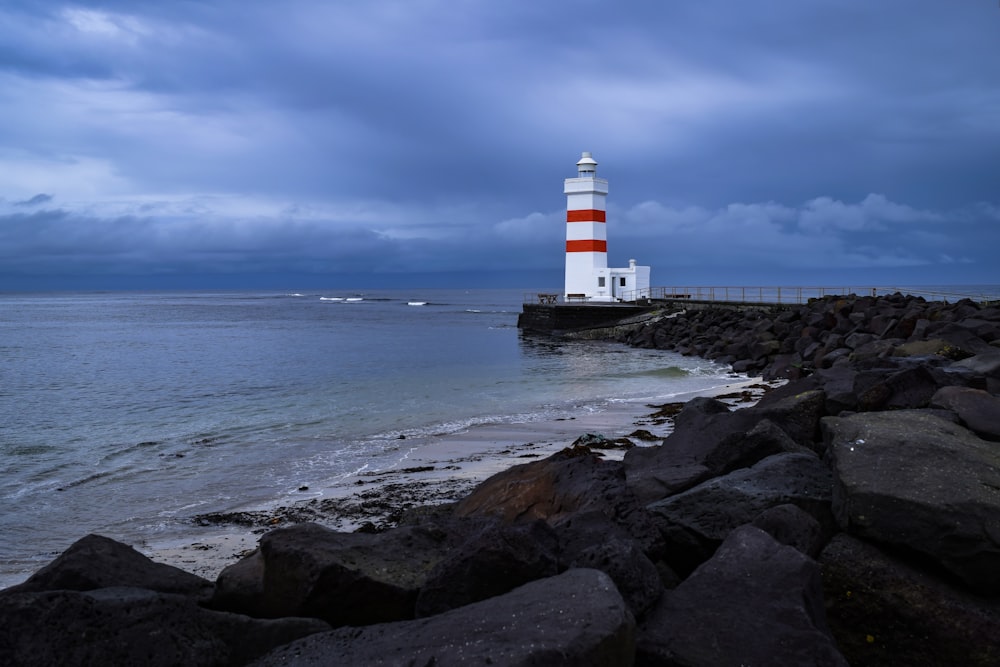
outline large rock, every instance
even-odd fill
[[[466,497],[455,504],[453,512],[458,517],[499,517],[504,523],[524,523],[541,519],[554,525],[579,513],[600,512],[622,527],[648,551],[656,550],[660,544],[660,536],[650,525],[643,506],[636,500],[626,485],[624,468],[620,461],[606,461],[585,447],[566,448],[543,460],[515,466],[497,474],[484,481]]]
[[[650,560],[638,541],[632,538],[627,531],[600,512],[592,511],[574,515],[558,523],[555,527],[559,542],[561,566],[565,568],[591,568],[601,570],[610,576],[618,588],[633,615],[638,618],[658,599],[664,588],[664,574],[672,583],[677,577],[664,563],[665,573]]]
[[[855,384],[859,411],[876,411],[926,407],[939,387],[937,379],[925,365],[920,365],[892,371],[883,370],[860,373]]]
[[[429,573],[463,537],[428,526],[407,526],[380,533],[340,533],[315,524],[306,523],[272,531],[262,536],[259,555],[250,556],[250,565],[235,565],[241,576],[230,577],[225,570],[219,577],[213,607],[267,617],[309,616],[323,619],[333,626],[358,625],[413,618],[417,596]]]
[[[486,522],[467,539],[447,554],[445,558],[432,568],[418,594],[416,605],[416,616],[429,616],[504,593],[531,581],[555,575],[558,571],[557,540],[554,530],[546,523],[538,520],[530,523],[511,525],[493,521]]]
[[[265,562],[259,548],[239,561],[223,569],[217,578],[215,592],[208,604],[215,609],[234,611],[239,613],[257,617],[274,616],[268,609],[269,602],[265,595]]]
[[[589,569],[572,569],[561,575],[529,583],[509,593],[428,618],[356,628],[345,628],[308,637],[276,650],[253,663],[254,667],[301,667],[327,665],[378,665],[406,667],[421,665],[447,666],[472,664],[619,667],[633,664],[635,622],[610,578],[598,571]]]
[[[938,339],[944,340],[948,345],[938,353],[951,359],[957,360],[980,354],[988,353],[995,350],[975,332],[968,329],[956,323],[947,323],[939,329],[935,329],[931,335]]]
[[[616,462],[605,461],[584,446],[565,449],[541,461],[514,466],[485,480],[467,496],[456,503],[454,510],[455,516],[497,516],[507,523],[529,522],[540,519],[551,523],[573,513],[595,509],[607,512],[620,501],[619,494],[624,488],[621,466]]]
[[[995,442],[1000,441],[1000,397],[994,396],[985,391],[964,387],[951,386],[939,389],[931,398],[930,405],[952,411],[957,415],[962,424],[977,434],[981,438]]]
[[[569,564],[571,568],[588,568],[597,569],[608,575],[615,584],[633,616],[640,617],[658,600],[664,590],[664,586],[658,569],[640,549],[633,540],[623,539],[612,539],[594,545],[578,554]]]
[[[952,364],[952,368],[966,370],[983,377],[983,388],[993,394],[1000,394],[1000,348],[991,351],[961,360]],[[990,344],[995,347],[1000,347],[1000,341],[995,340]]]
[[[823,408],[818,418],[828,415],[836,415],[844,411],[855,411],[858,407],[858,399],[855,390],[855,382],[858,375],[856,364],[849,366],[839,366],[827,369],[817,369],[814,373],[795,381],[784,384],[766,393],[758,403],[758,407],[763,407],[790,397],[816,391],[820,391],[824,397]]]
[[[850,367],[839,367],[816,371],[815,380],[825,394],[825,415],[837,415],[845,411],[853,411],[857,409],[858,399],[854,389],[854,385],[858,371]]]
[[[791,546],[814,559],[819,555],[828,537],[827,533],[818,519],[796,505],[789,503],[768,508],[754,518],[752,525],[768,533],[779,543]]]
[[[824,419],[829,459],[834,471],[833,513],[842,529],[861,538],[906,549],[929,557],[977,590],[1000,595],[1000,448],[975,436],[967,429],[921,410],[858,414]]]
[[[661,529],[668,537],[667,562],[680,572],[689,571],[691,567],[703,561],[737,527],[753,521],[766,510],[787,504],[794,504],[824,525],[831,525],[830,512],[832,477],[830,471],[814,454],[786,453],[768,457],[750,468],[742,469],[708,481],[692,489],[649,505],[650,514],[658,518]]]
[[[135,588],[112,587],[82,591],[65,590],[9,593],[0,598],[0,664],[25,667],[52,667],[64,665],[197,666],[222,667],[245,664],[275,648],[311,634],[329,630],[327,623],[314,619],[292,618],[265,620],[203,609],[192,598]]]
[[[637,642],[637,663],[645,665],[683,665],[687,667],[716,667],[720,665],[813,665],[846,666],[847,662],[839,652],[825,622],[819,565],[795,549],[778,543],[766,533],[752,526],[743,526],[732,532],[713,557],[671,592],[665,594],[661,602],[640,626]]]
[[[719,400],[698,398],[688,403],[676,417],[674,431],[657,447],[638,447],[631,450],[623,457],[629,487],[640,502],[650,503],[692,487],[712,477],[756,463],[767,456],[781,452],[799,451],[803,448],[790,438],[785,431],[768,418],[769,413],[779,416],[788,412],[783,403],[758,412],[748,409],[731,411]],[[799,401],[799,397],[789,397],[789,404]]]
[[[942,665],[961,665],[965,667],[985,667],[1000,664],[1000,604],[958,590],[926,572],[917,569],[870,544],[842,533],[832,539],[820,556],[828,623],[841,651],[852,665],[882,666],[935,667]]]
[[[963,359],[954,363],[953,366],[964,368],[979,373],[988,377],[1000,378],[1000,350],[993,350],[987,352]]]
[[[154,562],[131,547],[106,537],[92,534],[80,539],[49,564],[39,570],[23,583],[7,589],[2,594],[21,592],[36,592],[60,590],[84,591],[115,586],[142,588],[154,591],[184,595],[206,600],[212,594],[213,584],[205,579],[168,565]]]
[[[825,414],[825,394],[818,390],[807,390],[780,398],[770,399],[767,395],[756,405],[747,409],[750,414],[769,419],[778,425],[798,445],[805,448],[812,448],[821,437],[820,428],[820,420]]]

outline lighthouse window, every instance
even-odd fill
[[[598,287],[605,287],[605,277],[598,277]]]
[[[620,280],[620,285],[621,287],[625,287],[626,285],[626,279],[625,277],[621,277]]]

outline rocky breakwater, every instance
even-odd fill
[[[838,298],[778,312],[701,311],[642,325],[625,334],[630,342],[716,358],[789,382],[742,410],[708,397],[690,401],[675,415],[673,432],[659,444],[632,448],[615,462],[582,445],[494,475],[457,503],[411,510],[391,530],[344,533],[308,523],[273,530],[261,538],[259,550],[223,571],[214,583],[149,561],[128,547],[93,535],[85,538],[23,584],[0,592],[0,663],[11,664],[369,665],[464,664],[527,665],[995,665],[1000,658],[1000,310],[967,302],[947,306],[899,296],[884,299]]]

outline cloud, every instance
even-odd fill
[[[618,226],[609,221],[609,245],[624,239],[631,252],[643,250],[650,263],[668,267],[719,266],[750,269],[759,274],[763,268],[837,270],[844,272],[859,268],[930,267],[957,262],[950,253],[941,253],[945,247],[966,253],[960,263],[977,265],[986,273],[991,262],[984,251],[970,248],[968,239],[949,234],[954,219],[983,221],[980,206],[952,211],[925,210],[891,201],[883,195],[869,194],[858,203],[847,203],[828,197],[817,197],[796,207],[774,203],[735,203],[719,209],[673,208],[649,201],[622,212]],[[995,229],[978,238],[980,243],[1000,237]]]
[[[826,197],[820,197],[807,202],[798,219],[799,227],[808,233],[817,233],[832,229],[856,231],[883,231],[893,224],[910,224],[922,222],[942,222],[942,215],[930,211],[919,210],[909,206],[893,203],[882,194],[869,194],[858,204],[851,205]]]
[[[0,233],[6,245],[0,271],[238,271],[278,270],[339,271],[463,270],[562,267],[563,184],[581,150],[593,151],[610,183],[609,241],[614,263],[634,257],[669,275],[674,271],[763,275],[768,269],[854,271],[859,267],[922,267],[941,277],[960,267],[989,276],[987,249],[997,242],[996,173],[1000,173],[1000,43],[995,38],[996,6],[923,0],[809,0],[791,5],[722,2],[668,3],[643,0],[620,7],[589,0],[513,3],[377,0],[358,4],[296,0],[282,5],[213,0],[191,4],[36,0],[4,3],[0,13]]]
[[[16,201],[0,217],[0,274],[95,273],[108,274],[161,273],[236,274],[240,273],[391,274],[395,273],[561,271],[564,259],[565,215],[562,209],[497,220],[491,210],[448,207],[396,207],[358,201],[309,205],[220,195],[187,199],[112,201],[75,210],[69,207],[45,208],[51,199],[41,194],[31,213],[22,212]],[[993,236],[972,245],[949,234],[952,220],[996,212],[991,207],[939,212],[915,208],[872,194],[853,204],[819,196],[794,207],[774,202],[735,203],[716,209],[670,206],[650,200],[628,209],[611,208],[607,225],[610,263],[621,266],[633,258],[653,267],[654,282],[710,267],[720,276],[798,271],[805,277],[818,270],[848,272],[856,269],[961,266],[989,270]]]
[[[39,193],[26,200],[13,202],[13,206],[24,207],[29,207],[44,204],[52,201],[55,198],[51,195],[43,193]]]

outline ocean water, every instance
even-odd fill
[[[300,486],[318,487],[365,472],[401,466],[411,448],[439,436],[484,424],[539,421],[601,410],[623,400],[665,401],[678,394],[720,387],[734,380],[727,366],[661,351],[638,350],[607,342],[561,342],[523,334],[515,327],[522,300],[521,290],[436,290],[331,292],[236,292],[0,294],[0,587],[17,583],[87,533],[96,532],[133,544],[189,532],[194,514],[262,506],[292,496]]]

